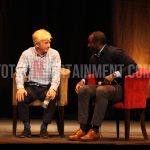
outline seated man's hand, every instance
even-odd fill
[[[53,100],[54,99],[56,95],[56,91],[55,90],[50,88],[47,93],[46,95],[49,99]]]
[[[104,80],[105,83],[110,84],[111,84],[111,83],[114,79],[114,78],[113,74],[109,74],[111,75],[106,76]]]
[[[79,89],[85,85],[85,84],[82,80],[78,82],[75,89],[76,93],[78,93]]]
[[[24,96],[27,96],[27,91],[23,88],[19,88],[21,89],[18,89],[16,94],[16,98],[20,103],[20,101],[24,101]]]

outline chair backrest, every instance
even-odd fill
[[[61,72],[60,83],[58,90],[58,98],[59,96],[57,103],[58,106],[64,106],[68,104],[68,80],[70,76],[70,70],[65,68],[61,68]],[[17,89],[16,86],[16,81],[15,79],[16,75],[14,72],[13,79],[13,89],[12,93],[13,91],[12,96],[12,105],[17,105],[16,94]],[[35,106],[42,106],[43,104],[44,103],[39,100],[35,100],[35,101],[30,104],[30,105]],[[24,80],[26,83],[28,79],[26,76]]]

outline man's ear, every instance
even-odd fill
[[[36,43],[35,46],[38,47],[39,47],[38,43]]]

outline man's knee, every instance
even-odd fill
[[[107,93],[113,90],[112,87],[108,86],[99,86],[96,88],[96,92],[99,93]]]
[[[89,86],[85,85],[86,86],[81,87],[79,90],[78,94],[80,95],[81,94],[85,94],[90,92]]]

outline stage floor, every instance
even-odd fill
[[[124,137],[124,126],[123,121],[121,121],[120,128],[120,137],[118,140],[116,137],[116,126],[115,121],[104,121],[101,128],[101,133],[103,137],[102,137],[100,141],[88,142],[73,141],[69,141],[67,137],[70,134],[79,128],[78,122],[75,120],[65,120],[65,137],[60,137],[58,134],[56,124],[54,121],[48,126],[49,136],[49,138],[45,139],[40,138],[39,135],[40,126],[41,120],[39,119],[32,119],[31,121],[31,125],[32,137],[30,138],[22,138],[14,137],[12,134],[12,121],[11,119],[3,118],[4,119],[0,119],[0,144],[92,144],[111,145],[149,145],[150,147],[150,139],[148,140],[144,140],[142,134],[139,121],[131,121],[130,134],[130,140],[125,142]],[[23,124],[19,121],[18,120],[17,135],[19,135],[23,129]],[[147,120],[146,125],[148,135],[150,135],[150,122],[148,121]]]

